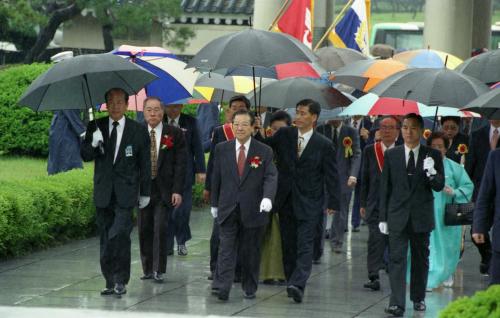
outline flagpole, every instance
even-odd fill
[[[370,31],[371,23],[371,0],[365,0],[366,13],[367,19],[367,28],[368,46],[370,42],[370,37],[371,29]]]
[[[277,15],[276,16],[272,22],[268,29],[268,31],[271,31],[275,26],[278,21],[283,15],[285,11],[285,10],[288,6],[288,4],[290,1],[291,0],[286,0],[280,8]]]
[[[327,38],[329,34],[339,21],[340,19],[348,8],[350,7],[353,1],[354,0],[349,0],[347,4],[345,5],[332,23],[322,37],[318,42],[314,48],[313,51],[315,51],[319,48],[323,41]]]

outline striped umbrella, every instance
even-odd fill
[[[414,50],[402,52],[397,54],[393,56],[393,59],[401,62],[411,67],[420,68],[442,68],[446,65],[447,69],[454,69],[463,62],[461,59],[453,55],[441,51],[429,49],[421,49],[417,50]]]

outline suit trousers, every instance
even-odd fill
[[[490,271],[491,279],[490,283],[491,285],[496,284],[500,284],[500,252],[493,250],[490,267]]]
[[[315,211],[307,211],[312,213],[316,213],[316,217],[311,217],[307,219],[297,219],[294,212],[293,207],[292,198],[288,198],[285,204],[279,211],[279,217],[282,240],[283,262],[285,275],[288,285],[295,285],[305,290],[306,283],[311,273],[313,256],[314,242],[316,230],[323,214]]]
[[[400,232],[393,231],[389,231],[389,276],[391,289],[390,306],[396,305],[404,309],[406,298],[406,278],[408,250],[408,241],[410,242],[411,252],[410,296],[411,301],[416,302],[425,300],[427,282],[429,267],[429,244],[430,232],[416,233],[412,230],[411,221],[409,221],[406,229]]]
[[[161,199],[155,182],[153,184],[150,204],[145,208],[140,210],[138,216],[138,226],[140,253],[143,271],[145,275],[155,272],[162,273],[166,273],[167,261],[167,248],[166,244],[167,240],[167,228],[170,214],[173,207],[166,205]]]
[[[387,235],[382,234],[379,229],[378,225],[378,221],[374,222],[369,222],[368,225],[369,233],[367,245],[368,245],[367,262],[368,277],[370,280],[379,279],[379,271],[384,268],[384,253],[388,244],[387,239],[388,241]]]
[[[325,231],[327,219],[327,215],[323,213],[323,215],[318,222],[315,232],[314,244],[313,251],[313,260],[320,260],[323,254],[324,250],[324,245]]]
[[[257,292],[259,276],[262,240],[266,227],[262,226],[249,228],[245,227],[242,222],[240,210],[238,206],[219,226],[220,236],[220,242],[218,252],[217,265],[214,280],[213,287],[218,288],[221,292],[225,292],[229,293],[234,280],[237,258],[239,256],[245,261],[241,263],[241,270],[242,288],[245,293],[250,294]]]
[[[183,245],[192,238],[189,224],[192,207],[192,187],[190,186],[183,191],[182,196],[182,203],[179,207],[175,208],[171,214],[168,222],[167,241],[167,246],[169,251],[173,250],[174,242],[174,236],[176,240],[178,245]]]
[[[352,212],[351,224],[353,228],[355,228],[359,227],[361,223],[360,206],[360,193],[361,189],[360,176],[358,176],[358,181],[356,184],[354,191],[354,196]]]
[[[100,234],[100,262],[101,270],[106,282],[106,288],[113,288],[115,284],[128,284],[130,277],[131,253],[131,243],[130,234],[133,228],[132,213],[132,209],[119,207],[116,203],[114,194],[112,195],[111,204],[105,208],[96,208],[96,221],[98,230]]]
[[[345,232],[347,228],[348,224],[349,206],[352,194],[352,192],[347,193],[342,193],[340,197],[340,211],[335,211],[337,212],[333,215],[332,222],[330,231],[330,235],[331,243],[332,247],[342,247],[344,240]]]

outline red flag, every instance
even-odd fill
[[[296,38],[310,48],[312,48],[312,41],[313,19],[314,0],[291,0],[291,3],[276,24],[278,31],[288,34]]]

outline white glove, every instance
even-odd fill
[[[423,162],[423,168],[426,173],[428,177],[431,176],[435,175],[437,172],[434,167],[434,161],[432,157],[426,157]]]
[[[148,205],[150,201],[150,197],[148,196],[141,196],[139,197],[139,201],[138,205],[139,209],[144,209],[147,205],[148,207]]]
[[[389,234],[387,222],[380,222],[379,225],[379,229],[381,233],[387,235]]]
[[[96,148],[99,144],[99,142],[103,142],[103,136],[99,128],[97,128],[96,132],[95,130],[92,136],[92,147]]]
[[[260,205],[260,212],[270,212],[272,208],[272,204],[271,200],[267,198],[263,198]]]
[[[217,218],[218,214],[218,208],[216,207],[211,207],[211,210],[210,211],[213,217],[213,218]]]

